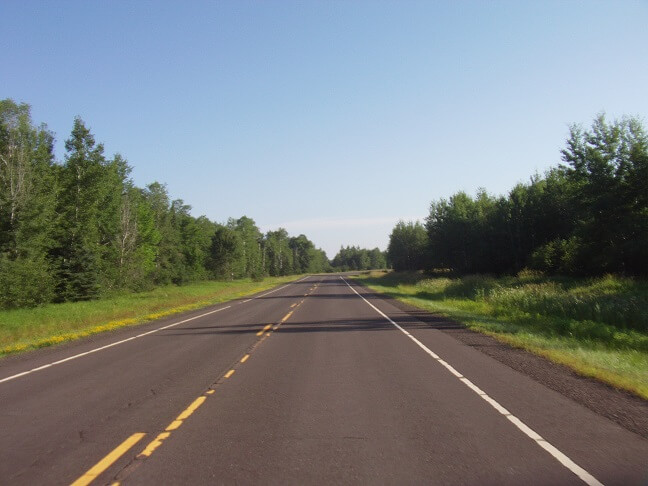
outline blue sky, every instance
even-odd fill
[[[615,1],[500,2],[316,1],[219,2],[65,1],[39,2],[4,0],[1,4],[0,97],[31,103],[34,121],[47,123],[57,136],[57,155],[61,161],[74,116],[81,115],[110,156],[117,151],[129,160],[137,186],[156,181],[167,183],[171,196],[192,205],[194,216],[203,214],[216,221],[248,214],[264,231],[283,226],[292,234],[304,233],[332,257],[343,244],[385,248],[395,220],[426,217],[430,201],[464,190],[473,193],[480,187],[501,195],[517,183],[558,163],[570,123],[588,124],[602,110],[612,119],[627,114],[645,118],[648,111],[648,3]]]

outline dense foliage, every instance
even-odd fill
[[[382,269],[387,267],[385,253],[378,248],[370,249],[362,249],[356,246],[348,246],[346,247],[341,247],[338,253],[332,261],[333,268],[340,271],[350,271],[376,269]]]
[[[294,274],[323,272],[329,270],[329,262],[323,250],[316,249],[313,243],[305,236],[290,237],[286,231],[281,228],[263,235],[252,219],[244,216],[238,219],[231,219],[224,225],[217,225],[211,241],[210,256],[207,262],[207,267],[214,278],[236,278],[244,276],[259,277],[264,275],[279,276]]]
[[[515,273],[524,268],[538,269],[552,274],[599,275],[610,273],[645,276],[648,272],[648,136],[638,119],[628,118],[611,123],[599,115],[589,130],[573,125],[562,156],[563,163],[543,176],[534,176],[527,184],[518,184],[505,197],[495,197],[482,190],[472,197],[463,192],[432,202],[426,222],[427,241],[422,245],[421,227],[400,222],[391,234],[389,250],[390,260],[396,269],[450,269],[459,273]]]
[[[290,237],[283,228],[263,235],[252,219],[245,216],[220,225],[203,216],[196,218],[190,214],[190,207],[181,200],[171,201],[164,185],[156,182],[142,188],[137,188],[129,177],[131,168],[119,154],[109,158],[81,119],[75,119],[71,135],[65,142],[66,155],[62,164],[54,160],[54,135],[44,125],[35,126],[31,119],[29,105],[2,99],[0,103],[0,308],[24,307],[50,302],[89,300],[117,290],[137,290],[170,283],[179,284],[203,279],[276,276],[329,270],[328,258],[305,236]]]
[[[407,223],[400,221],[396,225],[392,231],[387,252],[387,256],[390,263],[394,270],[399,271],[416,270],[424,267],[425,263],[427,243],[427,235],[424,227],[418,222],[411,222]]]

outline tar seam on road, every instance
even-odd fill
[[[568,457],[533,430],[512,414],[504,407],[456,370],[455,368],[441,358],[411,334],[395,322],[366,299],[351,286],[341,275],[340,278],[349,288],[372,308],[393,325],[402,332],[434,359],[442,365],[463,383],[493,407],[498,412],[504,416],[520,430],[550,454],[564,466],[576,475],[587,484],[591,486],[604,486],[597,479],[584,469],[579,466]]]
[[[271,324],[267,324],[263,329],[256,333],[256,336],[260,336],[264,334],[264,332],[268,331],[272,326]]]

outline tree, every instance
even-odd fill
[[[572,187],[570,202],[577,211],[577,219],[572,237],[577,247],[572,256],[575,260],[572,266],[582,273],[595,274],[606,272],[619,272],[633,274],[648,274],[648,138],[639,120],[630,117],[608,124],[603,114],[594,119],[591,130],[587,131],[578,126],[572,126],[566,148],[562,151],[563,161],[567,164],[562,166]]]
[[[339,252],[334,258],[332,262],[332,266],[337,269],[343,271],[363,270],[385,268],[386,264],[385,254],[377,248],[372,250],[362,249],[358,246],[349,246],[345,247],[341,247]]]
[[[54,253],[58,269],[58,296],[60,300],[84,300],[98,296],[100,289],[101,251],[100,247],[101,239],[100,217],[101,207],[107,195],[104,169],[107,164],[101,144],[96,145],[94,137],[81,119],[77,117],[70,137],[65,143],[66,150],[65,163],[59,170],[61,189],[58,199],[57,213],[61,215],[56,247]]]
[[[369,256],[369,269],[383,269],[387,266],[385,253],[378,248],[374,248],[368,252]]]
[[[165,185],[155,182],[146,187],[143,194],[145,202],[150,209],[153,221],[154,230],[157,242],[154,249],[154,268],[151,274],[153,284],[158,285],[182,282],[182,254],[180,250],[180,237],[178,229],[174,224],[171,211],[171,202]]]
[[[212,237],[208,262],[208,266],[214,277],[231,279],[235,277],[234,271],[236,264],[240,259],[242,255],[242,244],[240,236],[236,231],[228,226],[218,225]]]
[[[118,232],[115,236],[115,243],[118,250],[118,259],[117,263],[119,287],[137,290],[147,288],[153,285],[157,251],[161,238],[160,234],[155,225],[153,210],[146,198],[144,191],[129,184],[123,194],[120,209],[120,227]]]
[[[142,189],[135,186],[130,177],[131,168],[125,158],[118,154],[111,158],[104,156],[104,149],[81,118],[75,118],[70,136],[65,142],[66,154],[62,164],[54,161],[54,136],[45,126],[35,127],[30,119],[30,106],[3,99],[0,103],[0,308],[17,307],[56,301],[93,299],[117,289],[141,290],[156,285],[179,284],[206,278],[261,277],[267,274],[286,275],[292,272],[317,272],[329,270],[327,255],[303,235],[291,237],[282,229],[262,235],[254,221],[246,216],[228,221],[226,225],[217,225],[204,216],[191,216],[191,207],[179,199],[171,201],[165,185],[155,182]]]
[[[314,248],[309,249],[309,264],[307,269],[307,273],[320,273],[329,272],[331,269],[330,263],[326,254],[324,250],[312,247]]]
[[[265,236],[264,254],[265,258],[264,267],[269,275],[274,276],[281,276],[286,275],[293,269],[292,251],[289,245],[289,237],[287,231],[280,227],[277,231],[268,231]]]
[[[57,183],[53,162],[53,136],[46,126],[35,127],[32,122],[29,105],[7,99],[0,101],[0,295],[0,307],[10,307],[29,306],[47,302],[52,298],[54,286],[52,271],[48,256],[57,219],[54,210]]]
[[[262,260],[262,250],[261,243],[263,240],[263,236],[253,219],[243,215],[240,219],[234,219],[230,218],[228,222],[228,227],[237,233],[241,242],[240,258],[235,265],[234,274],[238,277],[260,277],[263,275]]]
[[[427,235],[424,227],[418,222],[409,222],[399,221],[393,229],[390,235],[389,243],[387,253],[387,258],[394,269],[398,271],[409,270],[418,270],[424,268],[427,246]]]
[[[305,235],[301,234],[299,236],[290,238],[289,245],[293,253],[293,274],[300,274],[305,273],[309,270],[312,255],[311,250],[315,249],[313,244]]]

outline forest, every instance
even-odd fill
[[[343,248],[333,262],[304,235],[291,236],[282,228],[263,234],[251,217],[230,218],[222,224],[211,221],[205,216],[195,217],[190,214],[191,207],[181,199],[171,200],[164,184],[155,181],[143,188],[135,186],[130,177],[131,167],[119,153],[109,158],[82,119],[76,117],[70,137],[65,141],[65,161],[55,161],[54,148],[55,135],[43,124],[37,126],[32,122],[30,105],[7,99],[0,101],[0,309],[27,307],[53,302],[90,300],[121,291],[140,291],[163,285],[178,284],[210,279],[223,280],[324,272],[340,269],[359,269],[385,267],[384,254],[377,249],[371,251],[353,247]]]
[[[140,189],[130,179],[131,167],[120,154],[108,157],[82,119],[75,118],[63,161],[54,160],[54,135],[46,126],[33,124],[29,105],[8,99],[0,101],[0,308],[27,307],[46,303],[95,299],[119,291],[140,291],[163,285],[213,279],[221,280],[392,267],[396,270],[452,271],[458,274],[487,273],[497,275],[514,274],[524,269],[538,270],[550,275],[598,276],[610,273],[629,276],[648,275],[648,138],[640,119],[627,117],[610,123],[600,114],[589,129],[572,125],[559,165],[516,186],[506,195],[496,197],[481,189],[474,197],[462,192],[432,202],[425,223],[399,221],[392,231],[387,252],[343,246],[332,261],[304,235],[292,236],[282,228],[263,234],[252,218],[244,216],[219,223],[190,215],[191,207],[181,199],[171,200],[165,185],[155,181]]]
[[[451,271],[459,275],[482,273],[497,275],[512,275],[524,269],[538,270],[548,275],[594,276],[609,274],[645,277],[648,273],[648,138],[640,119],[629,117],[608,123],[604,115],[598,115],[589,129],[573,124],[561,155],[562,163],[546,172],[543,176],[535,175],[526,183],[519,183],[505,196],[494,196],[482,189],[474,197],[459,191],[447,199],[439,199],[432,202],[425,223],[400,221],[393,229],[387,251],[389,263],[397,270]]]

